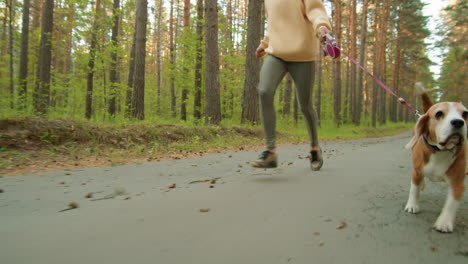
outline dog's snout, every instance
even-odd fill
[[[457,128],[457,129],[462,127],[464,124],[464,120],[460,119],[455,119],[451,120],[451,123],[453,127]]]

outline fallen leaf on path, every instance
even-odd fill
[[[210,210],[209,208],[202,208],[198,210],[201,212],[204,213],[211,211]]]
[[[175,183],[168,186],[170,189],[176,188],[176,184]]]
[[[313,234],[317,236],[320,235],[320,232],[314,232]]]
[[[68,208],[61,210],[58,212],[62,212],[78,208],[79,206],[77,202],[71,202],[68,204]]]
[[[325,245],[325,243],[323,242],[321,242],[317,245],[321,247]]]
[[[437,248],[433,246],[430,247],[431,251],[433,251],[433,252],[437,250]]]
[[[87,198],[92,198],[93,197],[93,193],[89,192],[91,193],[88,193],[84,196]]]
[[[346,222],[342,222],[341,224],[336,227],[336,229],[342,229],[346,227],[347,226]]]

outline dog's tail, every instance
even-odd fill
[[[421,82],[416,82],[415,84],[416,94],[421,97],[423,108],[423,113],[426,113],[430,107],[434,104],[430,98],[427,92],[427,91]]]
[[[425,114],[432,105],[434,104],[430,98],[427,92],[427,91],[421,82],[416,82],[415,85],[416,94],[421,97],[423,108],[423,113]],[[413,134],[413,136],[406,146],[404,147],[407,149],[412,149],[415,145],[419,139],[420,135],[418,133],[417,128],[418,124],[421,119],[421,117],[416,124]]]

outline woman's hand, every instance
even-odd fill
[[[266,54],[263,48],[259,47],[258,47],[255,53],[256,57],[259,58],[265,55]]]
[[[320,41],[324,41],[327,34],[331,34],[331,32],[328,28],[324,26],[320,26],[318,32],[318,34]]]

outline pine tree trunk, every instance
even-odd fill
[[[13,27],[14,19],[14,0],[10,0],[8,1],[9,7],[8,5],[9,11],[9,64],[10,96],[10,106],[12,110],[14,107],[15,90],[14,83],[14,31]]]
[[[28,64],[29,30],[30,0],[24,0],[23,7],[22,27],[21,38],[20,64],[19,75],[19,86],[20,84],[19,95],[20,104],[21,109],[25,109],[26,107],[27,86],[28,68]]]
[[[92,113],[93,96],[94,82],[94,77],[95,55],[97,43],[97,32],[99,15],[101,7],[101,0],[96,0],[95,5],[95,12],[92,30],[91,35],[91,40],[89,54],[90,57],[88,63],[87,83],[86,102],[86,109],[85,116],[87,119],[91,119]]]
[[[386,56],[387,34],[388,21],[390,10],[390,0],[383,0],[382,9],[382,15],[380,35],[380,41],[381,45],[379,51],[380,60],[379,58],[380,65],[379,63],[380,71],[380,79],[386,84],[386,61],[387,63]],[[380,95],[380,117],[379,121],[380,125],[386,124],[387,119],[387,106],[386,102],[388,97],[386,92],[383,88],[379,87]]]
[[[72,1],[69,5],[68,9],[67,18],[67,25],[65,31],[65,47],[64,51],[63,64],[61,70],[62,75],[63,73],[64,79],[64,85],[63,89],[64,105],[68,105],[68,101],[69,87],[70,79],[69,72],[71,68],[72,64],[72,37],[73,25],[75,10],[75,3]]]
[[[342,91],[341,84],[341,61],[338,59],[333,60],[333,64],[334,96],[334,111],[335,125],[340,126],[342,122],[341,117],[341,89]],[[337,0],[334,0],[334,19],[335,21],[334,32],[336,32],[336,38],[339,44],[341,42],[341,24],[342,20],[341,15],[342,14],[341,7],[341,1]]]
[[[132,97],[132,117],[142,120],[144,119],[144,109],[145,77],[145,69],[146,47],[146,31],[148,14],[147,7],[147,0],[137,0],[136,20],[135,33],[135,56],[134,87]]]
[[[112,20],[113,26],[112,25],[111,47],[112,47],[111,52],[111,58],[109,78],[110,80],[110,92],[109,97],[108,112],[111,117],[115,116],[116,110],[116,98],[118,94],[117,88],[120,82],[120,77],[118,69],[119,64],[117,51],[118,49],[119,25],[120,15],[120,0],[113,0],[112,16]]]
[[[187,110],[188,90],[187,85],[185,82],[182,89],[181,100],[181,119],[185,121],[187,120]],[[184,0],[184,35],[188,35],[190,28],[190,0]],[[189,69],[185,67],[184,66],[184,71],[187,76],[189,73]],[[185,51],[187,51],[189,46],[185,46]]]
[[[157,113],[160,114],[161,112],[161,96],[162,66],[162,54],[161,56],[162,50],[162,46],[161,48],[162,42],[162,34],[163,28],[162,30],[163,8],[163,0],[157,0],[158,2],[158,7],[157,28],[157,54],[156,58],[157,72],[157,84],[156,82],[157,90]]]
[[[205,30],[206,40],[205,44],[206,56],[206,75],[205,80],[206,84],[205,103],[205,120],[207,124],[219,124],[221,120],[220,92],[219,73],[219,62],[218,39],[218,11],[217,0],[206,0],[205,12],[206,16],[205,23]]]
[[[37,73],[37,77],[33,99],[33,103],[34,109],[38,114],[42,115],[46,114],[49,103],[50,88],[51,70],[51,51],[52,53],[51,44],[51,36],[53,28],[53,18],[54,0],[45,0],[42,15],[42,20],[41,35],[39,55],[38,68]]]
[[[362,11],[361,34],[361,38],[360,42],[361,44],[359,53],[360,55],[360,64],[364,66],[365,54],[366,43],[367,33],[367,12],[368,8],[369,0],[364,0],[363,3]],[[357,87],[356,98],[356,125],[360,125],[361,121],[361,117],[363,109],[362,105],[364,88],[363,90],[364,73],[361,69],[358,73]]]
[[[351,115],[353,124],[357,125],[357,111],[358,107],[357,102],[357,94],[358,92],[356,86],[356,71],[357,69],[355,64],[351,63],[350,83],[351,95]],[[351,18],[350,29],[351,33],[350,46],[350,52],[352,57],[356,58],[357,54],[356,47],[356,33],[357,29],[356,22],[357,17],[356,10],[357,0],[352,0],[351,3],[352,5],[350,13]]]
[[[130,117],[132,113],[132,97],[134,86],[134,81],[135,61],[135,56],[136,32],[134,32],[133,37],[133,38],[128,65],[128,77],[127,81],[126,98],[126,117]]]
[[[194,117],[196,120],[200,120],[202,115],[201,111],[202,107],[201,103],[202,93],[202,68],[203,52],[202,48],[203,40],[203,0],[197,0],[197,20],[196,27],[197,39],[196,46],[195,79],[195,83],[194,106]]]
[[[259,121],[259,104],[257,88],[259,82],[260,60],[255,57],[255,52],[260,42],[262,22],[261,20],[262,16],[261,9],[262,11],[262,1],[254,0],[249,0],[247,27],[247,45],[246,52],[245,75],[242,104],[242,112],[241,121],[242,123],[246,122],[255,123]]]
[[[175,43],[174,16],[174,0],[171,0],[170,5],[170,13],[169,24],[170,22],[169,31],[170,39],[169,43],[170,59],[170,64],[175,67]],[[176,117],[176,98],[175,85],[175,81],[174,77],[170,77],[170,82],[171,104],[171,109],[172,117]]]

